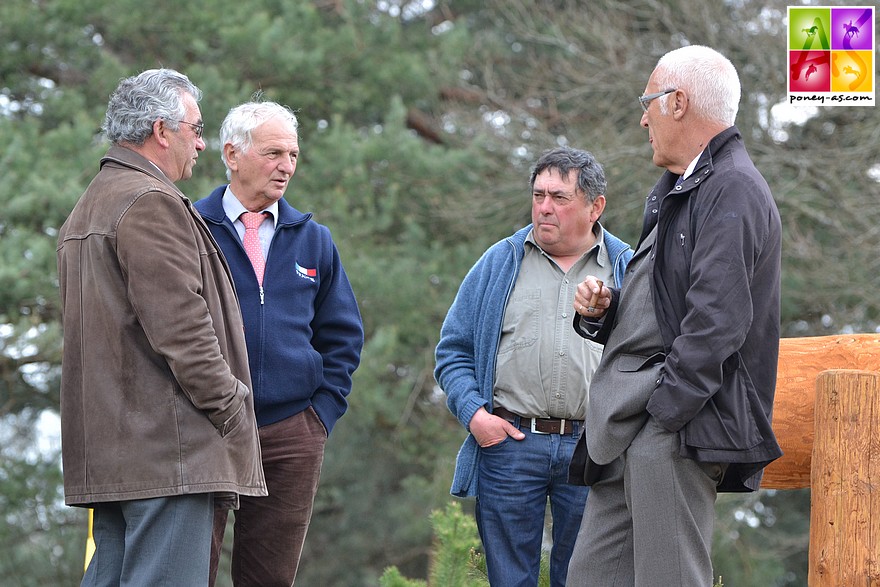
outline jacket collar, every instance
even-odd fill
[[[642,232],[636,249],[646,237],[657,221],[656,209],[666,197],[674,197],[683,196],[703,183],[712,173],[714,169],[714,158],[723,151],[730,151],[732,141],[742,141],[741,133],[734,125],[714,136],[701,155],[692,173],[684,180],[680,184],[676,185],[679,176],[666,170],[647,196]]]
[[[113,144],[100,162],[100,167],[111,161],[144,173],[172,187],[176,192],[181,193],[178,187],[154,164],[140,154],[128,148]]]
[[[735,125],[717,134],[709,143],[702,153],[692,173],[678,185],[675,184],[679,176],[667,171],[663,175],[658,183],[659,193],[675,194],[684,193],[696,187],[710,175],[714,169],[713,157],[728,146],[730,141],[741,141],[741,134]]]
[[[226,215],[222,203],[222,199],[228,184],[224,184],[213,190],[210,195],[198,202],[198,208],[204,219],[216,224],[222,224],[226,218]],[[303,213],[291,206],[282,198],[278,203],[278,219],[275,227],[292,226],[306,222],[312,218],[312,213]]]

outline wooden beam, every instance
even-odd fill
[[[874,371],[834,370],[823,372],[819,377],[817,387],[816,418],[816,435],[812,462],[810,540],[808,584],[812,587],[863,586],[880,587],[880,565],[877,558],[880,551],[880,414],[880,373]]]
[[[823,371],[834,369],[853,369],[880,372],[880,334],[855,334],[814,337],[792,338],[781,339],[776,391],[772,424],[784,456],[770,464],[765,470],[761,487],[771,489],[792,489],[810,487],[811,456],[814,442],[816,389],[818,376]]]

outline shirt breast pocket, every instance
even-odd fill
[[[512,296],[505,313],[500,347],[498,351],[499,355],[520,349],[532,347],[537,343],[539,336],[539,329],[541,294],[540,290],[535,289],[516,293]]]

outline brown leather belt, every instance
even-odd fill
[[[495,407],[492,414],[514,423],[516,418],[519,418],[519,427],[528,429],[535,433],[546,434],[572,434],[574,427],[574,423],[582,424],[583,420],[574,420],[551,418],[530,418],[521,416],[501,407]]]

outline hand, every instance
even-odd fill
[[[574,301],[574,309],[580,315],[589,318],[601,318],[610,306],[611,302],[611,292],[609,288],[605,287],[603,282],[591,275],[588,275],[583,282],[578,285]]]
[[[521,440],[525,438],[525,434],[506,420],[489,413],[485,408],[481,407],[474,415],[469,424],[470,431],[474,436],[480,447],[485,448],[499,444],[509,436],[517,440]]]

